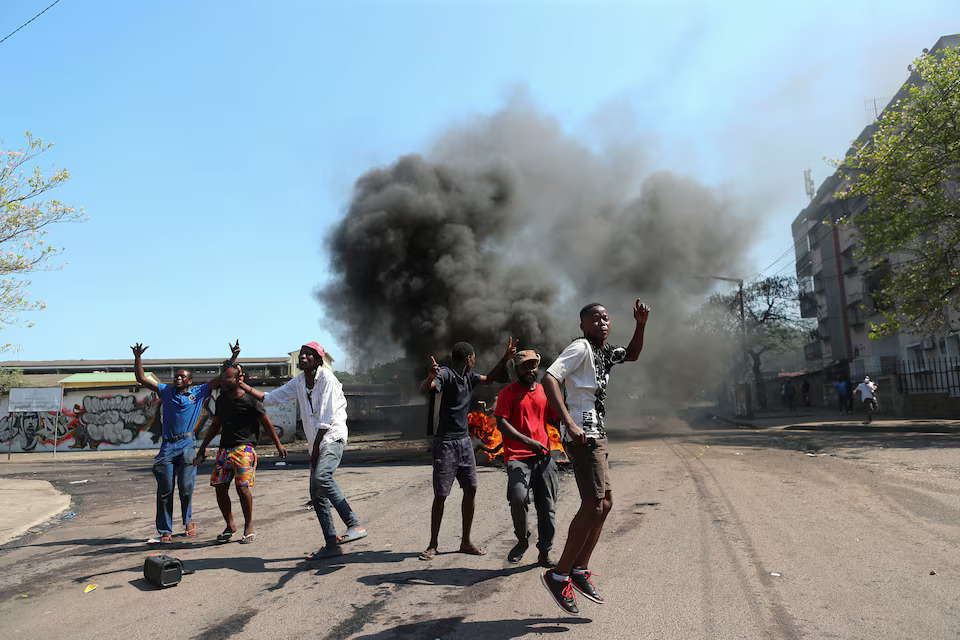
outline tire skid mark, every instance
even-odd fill
[[[721,483],[702,458],[702,453],[694,455],[682,445],[664,440],[665,443],[689,473],[702,507],[701,522],[705,530],[714,529],[718,532],[717,538],[729,563],[735,568],[737,583],[757,624],[768,627],[768,637],[795,640],[801,638],[802,634],[785,604],[776,592],[774,582],[764,569],[752,541],[733,504],[724,491]],[[702,543],[701,571],[705,585],[711,585],[706,537]],[[706,629],[712,628],[712,620],[704,620]],[[767,611],[763,610],[762,604],[766,605]]]

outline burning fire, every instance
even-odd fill
[[[468,414],[468,424],[471,436],[477,439],[490,460],[502,455],[503,438],[497,427],[495,418],[481,411],[473,411]],[[560,451],[559,456],[554,456],[561,461],[568,461],[563,449],[559,432],[556,426],[548,423],[547,427],[550,451]]]

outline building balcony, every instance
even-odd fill
[[[813,292],[801,292],[799,295],[799,299],[800,313],[802,318],[813,318],[817,317],[818,307],[816,296]]]
[[[857,306],[848,310],[848,322],[853,327],[863,327],[866,323],[866,313],[862,307]]]
[[[804,344],[804,352],[805,360],[809,361],[822,359],[823,355],[823,349],[820,341]]]

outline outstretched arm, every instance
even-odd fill
[[[627,348],[626,361],[636,361],[641,353],[643,347],[645,326],[651,309],[637,298],[633,311],[633,314],[636,321],[636,326],[634,334]]]
[[[146,377],[142,365],[142,354],[150,347],[144,346],[140,343],[136,343],[131,348],[134,355],[134,362],[135,376],[138,383],[154,392],[158,392],[159,388],[156,382],[151,379]]]
[[[494,368],[485,376],[479,376],[481,384],[488,385],[496,381],[499,381],[505,372],[508,361],[517,353],[516,343],[511,336],[503,356]]]

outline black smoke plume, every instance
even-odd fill
[[[637,296],[653,307],[640,367],[630,379],[634,395],[650,389],[689,391],[691,374],[702,368],[708,344],[685,332],[687,315],[713,286],[704,276],[743,273],[743,256],[751,239],[749,220],[729,197],[690,178],[644,169],[640,154],[632,150],[599,151],[564,133],[554,121],[520,100],[495,114],[449,130],[427,154],[404,156],[390,166],[373,169],[358,180],[345,215],[328,237],[334,280],[317,294],[338,327],[355,363],[361,367],[403,355],[418,361],[445,355],[457,340],[472,342],[482,364],[493,364],[511,335],[519,339],[521,347],[541,351],[546,366],[579,333],[577,312],[582,305],[593,300],[606,304],[614,320],[612,342],[628,343],[634,326],[630,310]]]

